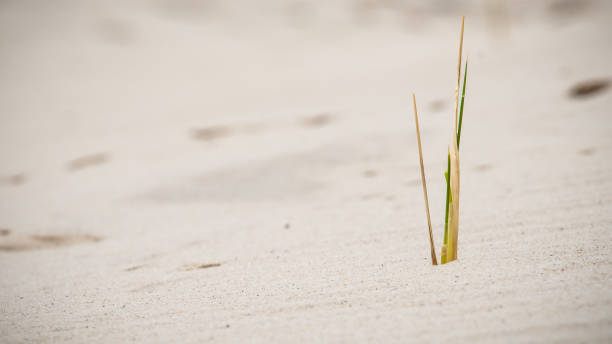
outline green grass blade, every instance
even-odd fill
[[[445,178],[447,187],[446,192],[446,201],[444,229],[444,234],[443,245],[448,245],[448,217],[449,213],[450,191],[450,153],[448,153],[447,170],[445,173]],[[441,259],[441,264],[446,264],[447,257],[443,251]]]
[[[445,178],[447,187],[446,192],[445,218],[444,227],[444,235],[443,244],[448,247],[448,225],[449,209],[449,205],[451,201],[450,182],[450,154],[449,152],[447,162],[447,170],[445,173]],[[468,62],[466,57],[466,59],[462,90],[462,94],[461,99],[459,116],[457,138],[457,142],[458,148],[460,142],[464,104],[466,84],[467,74],[467,70]],[[441,259],[441,264],[447,263],[447,255],[443,251]]]
[[[462,94],[460,108],[458,127],[457,140],[457,144],[459,148],[459,146],[461,134],[462,123],[464,104],[465,95],[466,83],[467,73],[468,63],[468,59],[466,58],[463,83],[462,90]]]

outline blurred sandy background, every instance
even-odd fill
[[[612,179],[612,93],[608,85],[612,76],[612,3],[605,1],[404,1],[398,0],[268,1],[12,1],[2,0],[0,10],[0,342],[442,342],[610,342],[612,338]],[[464,52],[471,58],[461,148],[462,183],[459,261],[443,266],[431,267],[410,96],[416,91],[437,252],[442,238],[444,182],[443,175],[451,123],[460,14],[466,14]]]

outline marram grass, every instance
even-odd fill
[[[460,104],[459,106],[459,89],[461,78],[461,69],[464,23],[464,17],[462,17],[460,36],[459,52],[457,70],[457,82],[455,91],[455,95],[453,123],[453,130],[447,156],[447,168],[444,174],[446,183],[446,197],[444,221],[444,230],[443,245],[441,251],[441,264],[445,264],[457,259],[458,238],[459,224],[459,200],[460,182],[459,149],[463,116],[468,63],[466,58]],[[432,232],[424,170],[415,96],[413,95],[413,100],[419,152],[422,181],[429,229],[430,245],[433,265],[437,265]]]
[[[412,96],[413,100],[414,112],[416,129],[419,154],[421,171],[422,183],[423,188],[426,213],[428,224],[430,244],[432,261],[432,265],[437,265],[437,261],[434,244],[433,237],[430,215],[426,183],[423,160],[422,151],[418,118],[416,103],[416,99],[414,94],[414,92]]]
[[[451,227],[456,224],[456,227],[452,235],[453,240],[449,243],[448,239],[449,221],[449,211],[453,209],[453,195],[455,192],[451,192],[451,184],[449,180],[451,165],[451,155],[449,150],[447,161],[447,169],[444,174],[447,187],[446,192],[445,220],[444,225],[444,238],[443,245],[446,246],[450,245],[453,249],[453,256],[448,256],[446,251],[443,246],[443,251],[441,257],[441,263],[444,264],[457,258],[457,247],[458,225],[458,190],[456,190],[457,208],[453,217],[451,217],[450,222]],[[467,71],[467,57],[466,59],[462,89],[461,103],[459,113],[458,127],[456,132],[457,150],[459,150],[464,104],[466,83]],[[457,177],[457,187],[459,183],[458,175]],[[458,156],[457,158],[457,166],[458,164]]]

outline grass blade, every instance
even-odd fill
[[[459,146],[460,142],[462,124],[464,105],[465,94],[466,84],[467,73],[468,63],[468,59],[466,56],[466,59],[464,71],[464,75],[462,89],[461,103],[460,107],[459,116],[459,120],[457,136],[457,146]]]
[[[414,112],[417,138],[419,154],[422,181],[426,211],[429,233],[430,245],[431,251],[432,265],[437,265],[437,261],[434,244],[433,237],[428,199],[425,174],[424,169],[423,157],[421,143],[419,126],[417,110],[416,102],[414,92],[412,96],[413,100]]]
[[[449,153],[448,165],[446,174],[447,188],[447,194],[445,216],[445,244],[443,247],[443,256],[442,261],[445,263],[455,260],[457,256],[458,224],[459,206],[459,183],[460,179],[459,168],[459,150],[458,152],[460,131],[459,118],[459,90],[461,78],[461,68],[464,24],[465,16],[462,17],[460,32],[460,39],[457,70],[457,82],[455,92],[453,130],[451,138],[452,144]],[[465,74],[464,79],[464,84],[463,95],[465,90]],[[461,108],[463,109],[463,97]]]
[[[447,170],[445,173],[446,187],[447,185],[446,192],[445,220],[444,225],[443,251],[441,257],[441,264],[446,264],[447,260],[446,248],[448,243],[448,219],[449,213],[450,191],[450,182],[449,178],[450,164],[450,148],[448,154],[447,166]]]

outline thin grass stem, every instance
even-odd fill
[[[449,212],[450,192],[450,182],[449,178],[450,172],[450,151],[448,154],[447,167],[447,171],[445,171],[446,189],[446,201],[445,212],[444,233],[443,244],[445,247],[448,243],[448,216]],[[441,257],[441,264],[445,264],[447,259],[446,253],[444,250]]]
[[[464,74],[464,86],[462,91],[461,112],[459,110],[459,90],[461,79],[461,70],[464,24],[464,16],[462,16],[457,70],[457,82],[455,91],[454,114],[452,142],[452,148],[449,149],[447,169],[445,176],[447,187],[445,219],[444,244],[442,250],[442,255],[441,260],[443,264],[451,261],[457,259],[458,222],[459,197],[459,156],[458,152],[460,137],[460,123],[462,120],[466,74]],[[452,171],[450,165],[453,165]]]
[[[436,256],[431,222],[426,183],[421,142],[419,125],[418,118],[416,101],[414,93],[412,95],[413,101],[415,121],[417,138],[420,162],[421,173],[424,196],[428,226],[431,252],[432,265],[438,265]]]
[[[457,145],[459,148],[461,134],[462,122],[464,106],[465,95],[466,83],[467,74],[468,62],[468,57],[466,57],[464,72],[464,76],[463,80],[462,91],[461,102],[459,114],[459,120],[457,136]]]

